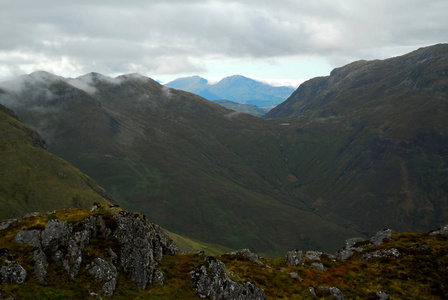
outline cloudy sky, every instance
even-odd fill
[[[312,77],[328,75],[332,69],[358,59],[381,59],[404,54],[421,47],[448,42],[448,0],[279,0],[220,0],[216,1],[198,0],[111,0],[107,1],[93,0],[64,1],[60,0],[0,0],[0,81],[38,70],[44,70],[66,77],[76,77],[93,71],[112,76],[137,72],[154,79],[166,82],[179,77],[198,75],[212,80],[236,74],[263,80],[288,84],[297,84]]]

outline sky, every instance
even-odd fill
[[[53,0],[0,0],[0,81],[39,70],[44,70],[61,76],[74,78],[90,72],[96,72],[113,77],[124,74],[138,73],[166,83],[177,78],[198,75],[214,82],[224,77],[238,74],[270,83],[296,86],[307,79],[319,76],[326,76],[335,68],[360,59],[383,59],[405,54],[421,47],[448,42],[448,0],[277,0],[228,0],[224,1],[192,0],[153,0],[149,1],[131,0],[79,0],[75,1]]]

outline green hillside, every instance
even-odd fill
[[[20,78],[21,82],[11,82],[8,86],[21,86],[20,90],[10,91],[6,100],[24,121],[40,131],[54,153],[67,160],[107,189],[123,207],[143,213],[172,232],[210,243],[222,245],[235,249],[248,248],[274,255],[299,246],[308,249],[338,249],[340,240],[356,235],[355,231],[326,220],[312,212],[303,204],[292,201],[286,187],[290,175],[284,167],[284,161],[278,144],[276,125],[246,114],[238,114],[193,94],[167,88],[148,78],[138,75],[125,75],[113,79],[94,73],[78,78],[75,82],[43,72],[37,72]]]
[[[12,111],[0,105],[0,219],[16,217],[29,212],[56,209],[68,207],[87,207],[94,201],[105,203],[110,202],[102,196],[103,190],[89,177],[83,174],[65,161],[53,155],[48,151],[45,143],[37,132],[19,122]]]

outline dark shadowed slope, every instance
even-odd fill
[[[301,185],[294,191],[317,210],[325,211],[324,215],[343,218],[357,224],[367,231],[372,232],[382,224],[400,230],[426,230],[440,225],[448,219],[448,117],[448,45],[442,44],[417,50],[406,55],[385,60],[361,61],[333,70],[330,76],[312,79],[300,86],[289,99],[268,113],[265,118],[275,118],[292,124],[280,134],[284,150],[292,171],[300,179]]]

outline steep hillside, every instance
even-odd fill
[[[249,247],[259,252],[269,251],[273,255],[298,246],[307,249],[335,250],[341,240],[357,233],[353,230],[326,220],[310,211],[306,205],[292,201],[285,187],[290,181],[278,143],[276,127],[261,119],[232,111],[190,93],[169,89],[148,78],[136,74],[110,78],[94,73],[75,79],[61,78],[45,72],[37,72],[3,84],[9,93],[0,100],[13,107],[21,119],[41,132],[54,152],[91,176],[111,193],[123,207],[144,213],[170,231],[208,242],[227,246],[234,249]]]
[[[103,203],[109,203],[106,192],[91,179],[65,161],[51,154],[48,150],[45,142],[37,132],[19,122],[12,111],[0,105],[0,219],[15,217],[29,212],[70,207],[85,207],[96,201]]]
[[[0,222],[0,297],[7,299],[83,299],[93,298],[130,299],[258,299],[446,299],[448,295],[446,287],[448,275],[448,225],[438,230],[422,234],[409,232],[398,233],[388,229],[382,230],[368,240],[357,238],[347,239],[345,247],[334,255],[317,251],[291,250],[282,258],[271,259],[259,256],[247,249],[240,250],[213,257],[197,253],[180,252],[164,230],[139,214],[126,212],[120,209],[95,205],[90,209],[68,209],[43,213],[36,213],[28,217]]]
[[[438,226],[448,219],[448,133],[448,121],[448,45],[442,44],[417,50],[406,55],[385,60],[361,61],[333,70],[330,76],[313,79],[301,85],[289,99],[268,113],[266,117],[291,124],[279,134],[291,170],[300,180],[301,185],[294,190],[297,195],[303,195],[303,199],[326,216],[340,217],[359,225],[364,230],[371,232],[381,224],[401,230],[413,230],[422,231]]]
[[[178,89],[194,93],[203,97],[209,100],[227,100],[243,104],[248,104],[255,105],[259,107],[271,107],[279,104],[289,97],[294,90],[292,87],[276,87],[239,75],[236,75],[224,78],[217,83],[211,84],[203,78],[196,76],[177,79],[165,85],[168,87]]]

